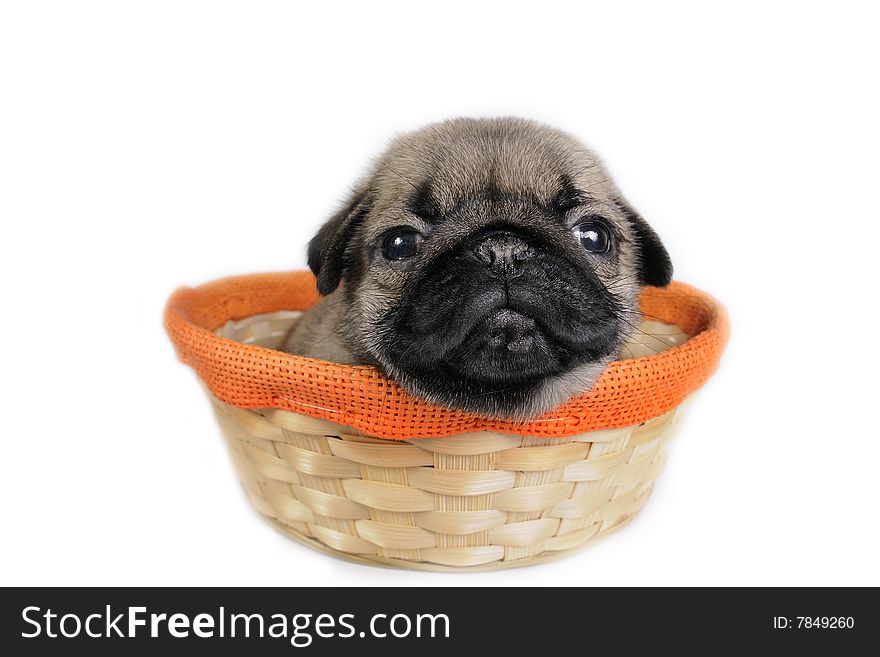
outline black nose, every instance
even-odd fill
[[[495,231],[484,237],[474,248],[474,252],[478,259],[489,267],[493,275],[500,277],[512,278],[521,275],[521,262],[533,257],[536,253],[535,249],[522,238],[515,234],[508,231]]]

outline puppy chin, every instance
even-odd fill
[[[475,328],[449,359],[450,365],[459,372],[462,378],[489,384],[510,384],[522,383],[548,376],[560,370],[560,363],[549,342],[533,319],[509,308],[502,308],[492,313]]]
[[[572,398],[591,388],[613,358],[609,356],[602,359],[581,365],[571,370],[524,382],[500,380],[488,386],[477,386],[469,385],[453,373],[450,380],[441,372],[431,375],[416,375],[402,371],[396,372],[389,368],[393,377],[406,389],[413,394],[438,405],[470,412],[480,416],[519,422],[526,422],[541,416]]]
[[[438,360],[436,353],[426,360],[411,357],[405,361],[384,363],[384,368],[410,392],[439,405],[467,411],[486,417],[523,421],[540,416],[571,398],[591,388],[613,357],[605,351],[607,339],[603,338],[594,343],[595,351],[585,349],[576,355],[563,348],[531,317],[509,308],[502,308],[490,313],[463,337],[460,343],[451,347]],[[410,354],[425,354],[431,350],[425,344],[418,348],[406,350]]]

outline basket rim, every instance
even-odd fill
[[[729,334],[729,322],[723,306],[710,295],[677,280],[665,288],[644,287],[641,297],[642,311],[679,326],[691,336],[685,343],[651,356],[613,361],[590,391],[572,399],[542,417],[527,421],[499,420],[444,408],[412,396],[374,367],[345,365],[299,356],[223,338],[212,332],[227,322],[282,310],[306,310],[320,300],[311,271],[295,271],[235,276],[192,287],[180,287],[169,297],[164,314],[164,325],[180,360],[193,368],[218,400],[242,408],[284,410],[330,421],[345,433],[361,433],[394,440],[444,436],[480,431],[547,437],[566,437],[590,431],[617,428],[640,423],[668,412],[701,386],[716,370]]]

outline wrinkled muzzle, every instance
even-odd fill
[[[433,368],[447,369],[466,379],[491,383],[525,381],[548,376],[609,355],[618,346],[620,327],[614,303],[594,273],[580,263],[574,262],[540,239],[512,229],[490,229],[469,237],[450,251],[436,258],[422,273],[396,310],[396,346],[387,355],[398,369],[425,372]]]

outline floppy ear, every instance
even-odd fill
[[[672,281],[673,267],[668,253],[657,234],[643,218],[623,199],[618,199],[617,203],[626,216],[634,230],[636,237],[636,243],[640,253],[640,261],[639,276],[641,284],[661,287],[665,287]]]
[[[325,296],[331,293],[338,287],[346,267],[346,252],[352,233],[361,222],[369,210],[366,185],[361,185],[353,194],[346,204],[325,223],[314,238],[308,244],[307,261],[317,280],[317,287],[320,294]]]

